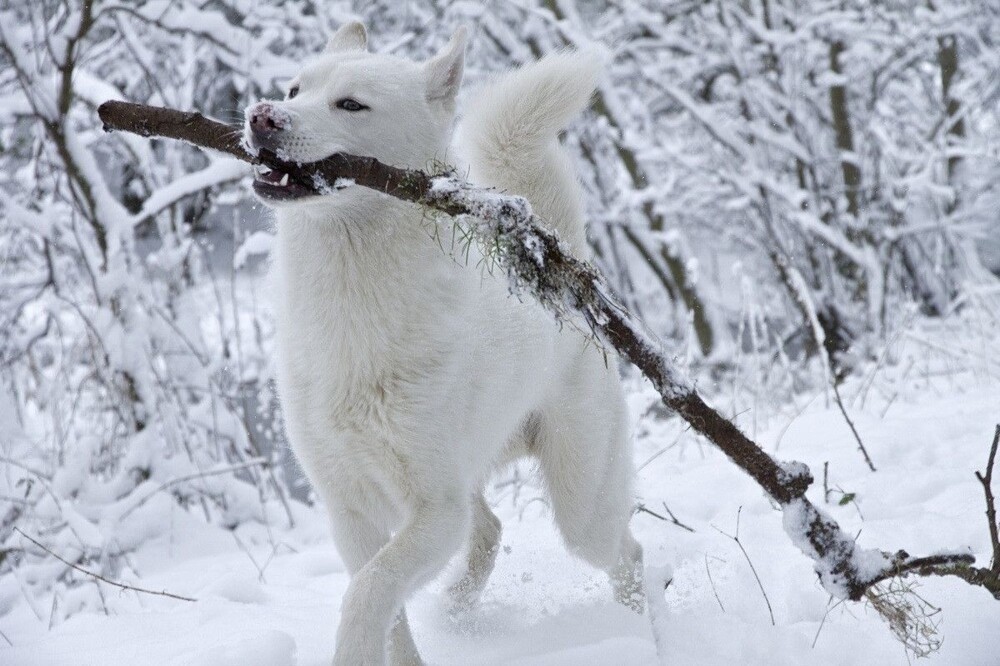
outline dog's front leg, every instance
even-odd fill
[[[376,520],[354,508],[336,492],[330,492],[325,496],[331,519],[332,530],[338,550],[353,578],[362,569],[389,540],[389,530],[383,521]],[[400,610],[389,636],[389,665],[394,666],[421,666],[421,662],[410,631],[405,609]],[[332,484],[334,488],[352,487],[349,483],[342,480],[338,483]]]
[[[383,666],[386,662],[386,642],[387,636],[405,602],[418,586],[437,573],[462,543],[469,521],[469,496],[467,491],[456,488],[454,492],[440,492],[433,497],[418,499],[405,525],[352,579],[343,602],[341,622],[338,631],[334,666]]]

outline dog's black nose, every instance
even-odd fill
[[[259,137],[264,138],[272,137],[275,134],[286,127],[288,120],[287,114],[275,108],[271,103],[266,102],[262,102],[255,105],[248,110],[248,121],[251,132]]]
[[[272,118],[263,114],[256,114],[251,117],[251,127],[256,131],[263,132],[276,129],[277,128]]]

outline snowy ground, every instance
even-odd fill
[[[664,623],[669,663],[703,666],[908,664],[906,653],[874,611],[862,603],[830,607],[806,560],[782,533],[780,517],[752,483],[714,450],[692,437],[675,419],[657,420],[650,413],[650,390],[636,384],[631,399],[637,423],[638,490],[645,505],[662,514],[664,502],[694,533],[641,513],[632,520],[651,565],[673,565],[676,578],[665,596],[670,612]],[[122,664],[233,666],[328,664],[347,576],[327,536],[322,512],[302,506],[296,529],[268,532],[262,527],[241,527],[236,534],[206,527],[180,510],[133,559],[143,577],[130,583],[198,598],[194,603],[104,589],[109,613],[86,613],[49,628],[50,609],[20,604],[0,620],[0,629],[14,646],[0,642],[0,663],[5,665]],[[838,506],[839,492],[827,509],[865,545],[925,553],[969,545],[982,562],[989,560],[982,491],[972,472],[983,468],[994,426],[1000,420],[999,373],[989,355],[971,372],[956,371],[952,352],[939,354],[927,345],[911,344],[891,364],[848,383],[844,395],[851,413],[880,471],[866,470],[841,415],[821,391],[781,410],[742,411],[739,423],[780,458],[805,460],[821,478],[824,461],[829,461],[830,486],[855,495],[856,502]],[[648,622],[613,604],[604,577],[571,559],[561,547],[535,485],[507,483],[500,477],[491,497],[506,527],[497,568],[480,606],[461,618],[449,617],[441,590],[448,573],[418,595],[409,606],[416,640],[429,664],[658,664]],[[983,591],[953,580],[920,581],[919,595],[943,609],[937,617],[944,646],[927,662],[934,665],[995,666],[1000,663],[1000,604]],[[744,555],[732,538],[741,505],[739,534],[773,609],[774,622]],[[820,483],[811,495],[822,504]]]

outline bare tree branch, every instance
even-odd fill
[[[582,321],[602,343],[635,365],[653,384],[665,403],[755,480],[783,510],[785,529],[795,544],[815,562],[815,568],[825,588],[837,598],[859,600],[877,582],[904,575],[952,575],[984,588],[1000,601],[1000,576],[990,569],[974,567],[975,558],[969,553],[949,553],[914,558],[904,551],[893,553],[859,548],[831,517],[820,511],[804,494],[814,480],[807,466],[798,462],[779,462],[750,440],[731,422],[705,403],[691,382],[677,369],[659,340],[617,303],[606,280],[593,266],[572,256],[558,238],[532,213],[527,200],[471,185],[450,175],[436,175],[388,166],[373,158],[338,154],[310,164],[286,163],[265,150],[253,156],[239,144],[240,129],[207,119],[199,114],[111,101],[98,108],[105,128],[184,140],[289,174],[291,180],[322,194],[341,179],[457,217],[507,274],[513,291],[532,296],[559,320]]]

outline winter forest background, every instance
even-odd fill
[[[430,56],[460,23],[473,28],[464,88],[556,49],[600,42],[607,48],[608,70],[590,111],[564,134],[584,183],[595,259],[629,307],[666,341],[712,403],[770,449],[807,462],[824,482],[817,499],[864,540],[927,551],[970,547],[982,562],[992,555],[975,470],[983,470],[1000,405],[1000,9],[995,0],[519,0],[513,2],[246,0],[0,0],[0,586],[0,663],[114,663],[326,663],[345,580],[321,515],[285,447],[269,362],[272,332],[266,274],[271,219],[248,192],[248,166],[177,143],[103,132],[94,109],[115,98],[186,109],[236,123],[250,101],[283,95],[282,82],[345,20],[364,20],[376,50],[418,58]],[[918,622],[886,627],[870,603],[833,607],[758,490],[660,407],[649,388],[630,375],[642,508],[633,521],[651,558],[676,569],[668,596],[676,663],[901,663],[928,650],[938,663],[996,665],[999,604],[982,591],[940,581],[922,583]],[[439,663],[656,663],[648,627],[607,603],[598,578],[561,551],[528,465],[497,478],[490,492],[508,530],[494,588],[471,621],[448,617],[432,589],[417,601],[416,638]],[[112,580],[200,599],[194,603],[109,587],[68,563]],[[859,439],[879,471],[868,470]]]

